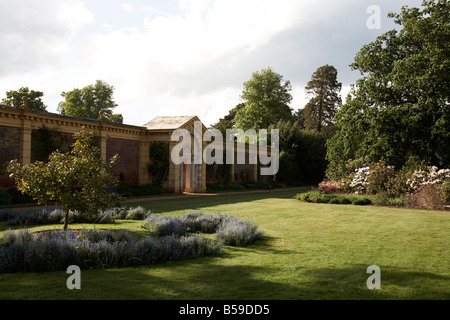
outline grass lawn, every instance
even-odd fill
[[[277,190],[269,192],[201,196],[127,203],[127,207],[141,205],[157,213],[171,213],[180,214],[196,210],[208,213],[222,213],[257,222],[268,238],[245,248],[227,247],[223,256],[141,267],[104,270],[81,270],[81,290],[68,290],[66,286],[68,275],[65,271],[40,273],[0,274],[0,299],[82,299],[223,300],[251,300],[255,299],[288,300],[313,299],[450,299],[450,212],[401,209],[384,207],[302,203],[292,198],[299,190]],[[369,290],[365,284],[369,276],[366,271],[370,265],[379,265],[381,272],[381,290]],[[96,225],[95,228],[126,228],[138,232],[143,232],[138,226],[141,222],[119,221],[113,225]],[[8,227],[3,224],[0,229],[4,232]],[[29,228],[36,231],[45,227]],[[82,225],[71,225],[76,228]]]

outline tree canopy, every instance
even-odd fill
[[[255,72],[250,80],[244,83],[244,88],[241,97],[246,105],[236,113],[235,120],[235,125],[237,129],[247,130],[251,128],[256,130],[261,129],[267,129],[270,124],[273,124],[281,120],[293,120],[292,109],[288,106],[292,99],[290,81],[284,81],[282,76],[271,69],[270,67],[259,72]]]
[[[337,71],[334,66],[326,65],[318,68],[313,74],[305,89],[307,93],[311,98],[303,110],[304,121],[304,125],[307,130],[314,130],[318,132],[322,132],[324,128],[328,127],[334,123],[334,116],[341,102],[340,92],[342,85],[337,79]]]
[[[116,195],[108,192],[107,188],[115,185],[117,181],[111,172],[111,167],[119,160],[117,155],[106,162],[102,159],[100,149],[94,145],[94,133],[80,132],[75,134],[75,141],[70,152],[66,153],[55,151],[49,157],[48,162],[37,161],[28,165],[22,165],[13,159],[9,164],[7,171],[15,181],[19,191],[33,197],[40,204],[49,201],[56,201],[64,206],[66,214],[64,227],[66,231],[68,224],[69,210],[76,211],[82,214],[89,215],[97,214],[99,209],[107,208],[115,205]]]
[[[42,99],[44,92],[31,90],[27,87],[23,87],[18,90],[12,90],[6,92],[6,98],[2,99],[1,103],[7,106],[18,108],[22,106],[24,96],[26,99],[26,104],[29,109],[37,111],[45,111],[47,106],[43,103]]]
[[[389,17],[394,18],[396,23],[403,27],[400,31],[392,30],[378,37],[375,41],[364,46],[357,54],[351,67],[355,70],[359,70],[362,76],[353,86],[346,102],[336,115],[336,119],[338,130],[336,135],[328,141],[328,156],[331,171],[337,173],[348,158],[367,158],[372,161],[384,160],[395,166],[400,167],[411,161],[422,160],[431,165],[446,167],[450,166],[450,107],[449,99],[450,67],[450,28],[449,9],[450,5],[448,1],[424,1],[422,8],[403,7],[400,14],[390,13]]]
[[[59,103],[58,110],[61,114],[66,115],[94,119],[101,117],[106,120],[118,123],[123,123],[123,118],[121,114],[113,114],[113,109],[118,106],[113,99],[114,87],[98,79],[94,84],[88,85],[81,89],[76,88],[71,91],[62,93],[61,95],[65,100]]]

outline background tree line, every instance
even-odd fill
[[[243,101],[212,127],[222,130],[230,128],[243,129],[276,128],[280,130],[280,171],[277,178],[287,181],[291,180],[302,183],[314,183],[322,180],[327,169],[328,177],[336,178],[345,173],[348,159],[366,159],[370,163],[385,161],[399,169],[421,162],[443,168],[450,168],[450,105],[449,101],[450,67],[450,25],[450,2],[442,0],[424,1],[421,8],[404,6],[399,14],[389,13],[389,17],[402,27],[399,31],[392,30],[380,36],[374,41],[362,47],[355,57],[351,69],[360,71],[362,77],[356,81],[343,105],[340,96],[341,84],[337,80],[337,70],[332,66],[326,65],[318,68],[313,74],[305,89],[310,99],[305,107],[295,112],[288,106],[292,99],[290,94],[291,84],[270,68],[254,73],[252,79],[245,83],[241,97]]]
[[[275,128],[280,130],[280,166],[279,179],[295,183],[316,183],[322,180],[327,169],[329,177],[337,177],[343,173],[347,159],[364,158],[371,162],[385,161],[399,168],[421,161],[440,167],[450,167],[450,105],[449,101],[450,65],[450,25],[449,2],[444,0],[424,1],[421,8],[404,6],[399,13],[388,14],[402,28],[387,32],[361,48],[350,67],[361,72],[361,78],[356,81],[343,104],[340,96],[341,84],[337,79],[337,71],[333,66],[325,65],[317,68],[305,88],[309,101],[304,107],[296,111],[289,106],[292,100],[292,84],[270,68],[255,72],[244,85],[241,96],[242,102],[230,110],[228,114],[211,127],[224,131],[228,129],[266,129]],[[112,98],[114,88],[99,80],[93,85],[63,93],[64,100],[59,105],[58,111],[62,114],[98,119],[100,110],[106,120],[122,123],[122,116],[113,114],[112,110],[117,106]],[[47,107],[41,101],[42,93],[22,88],[17,91],[9,91],[2,104],[19,107],[23,96],[28,96],[28,107],[41,111]]]
[[[283,80],[283,76],[268,68],[254,73],[249,81],[245,82],[241,98],[243,102],[231,109],[227,115],[211,126],[224,132],[228,129],[256,129],[268,129],[269,134],[272,129],[278,129],[280,134],[280,169],[277,175],[277,181],[293,184],[315,184],[322,180],[327,167],[326,152],[326,140],[332,135],[334,126],[334,116],[341,103],[341,99],[339,94],[342,85],[337,81],[337,71],[333,66],[325,65],[317,69],[312,76],[305,89],[310,99],[305,108],[294,111],[289,105],[292,100],[291,92],[292,88],[290,81]]]
[[[378,37],[375,41],[364,46],[356,55],[351,67],[360,72],[362,77],[354,84],[345,104],[336,113],[336,134],[327,142],[330,173],[336,177],[343,174],[347,159],[367,158],[369,162],[385,161],[399,169],[423,161],[428,165],[444,168],[450,167],[450,104],[449,100],[450,68],[450,12],[450,1],[423,1],[422,8],[403,7],[400,14],[390,13],[389,17],[393,18],[396,24],[402,27],[400,31],[392,30]]]
[[[105,120],[117,123],[123,123],[123,116],[120,114],[114,114],[113,111],[117,106],[114,100],[113,96],[115,88],[103,81],[98,80],[93,84],[86,86],[81,89],[76,88],[70,91],[60,94],[65,99],[59,103],[58,112],[63,115],[92,119],[97,119],[101,117]],[[2,99],[1,104],[12,107],[20,108],[23,103],[23,97],[26,97],[26,104],[29,109],[37,111],[45,112],[47,107],[42,100],[44,93],[40,91],[35,91],[31,90],[27,87],[23,87],[18,90],[13,90],[6,92],[6,98]]]

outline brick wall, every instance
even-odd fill
[[[7,163],[11,160],[18,159],[20,158],[20,130],[19,128],[0,126],[0,186],[4,188],[14,187],[14,181],[9,178],[6,172]]]
[[[107,148],[106,155],[107,159],[112,158],[116,154],[120,155],[119,161],[113,168],[113,172],[118,178],[123,177],[123,182],[129,184],[139,184],[139,141],[130,140],[114,138],[108,138],[106,142]]]

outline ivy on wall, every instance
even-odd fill
[[[146,166],[148,171],[152,178],[153,183],[159,186],[166,180],[169,172],[170,158],[169,160],[170,152],[170,147],[168,142],[159,141],[155,141],[150,144],[149,153],[149,158],[150,162]]]
[[[33,130],[32,135],[32,150],[35,156],[35,160],[40,161],[47,162],[50,154],[57,150],[64,151],[60,149],[67,144],[67,137],[60,131],[56,129],[51,129],[44,125],[38,129]]]

